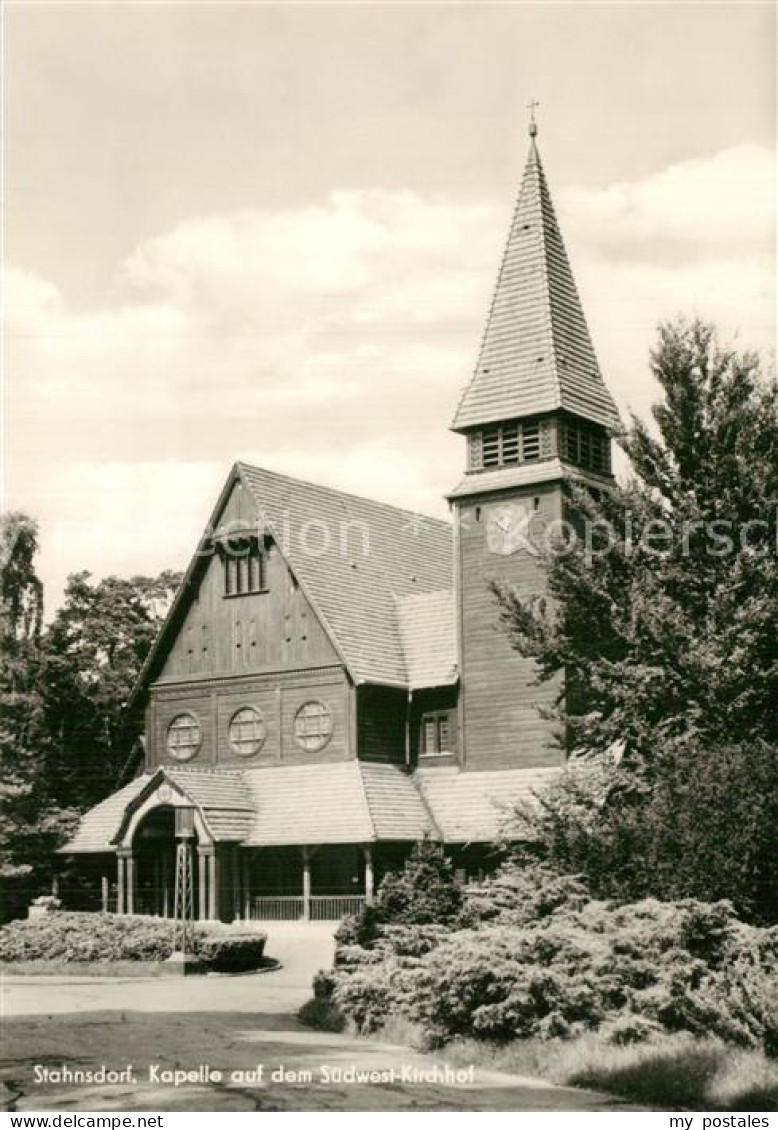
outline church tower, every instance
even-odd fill
[[[530,122],[530,148],[475,371],[460,400],[451,429],[466,439],[466,476],[449,496],[454,518],[460,697],[461,760],[465,770],[524,768],[562,763],[564,755],[539,707],[550,705],[559,688],[537,683],[535,664],[512,649],[499,620],[489,580],[503,580],[527,595],[543,593],[544,574],[538,563],[537,543],[562,517],[562,480],[569,476],[600,488],[611,480],[611,433],[619,426],[617,411],[601,375],[553,207],[536,143],[537,125]]]

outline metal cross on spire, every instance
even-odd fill
[[[540,102],[534,99],[533,99],[528,103],[526,108],[530,111],[530,115],[529,132],[530,136],[534,138],[537,134],[538,130],[535,118],[535,109],[540,106]]]

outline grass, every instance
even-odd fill
[[[650,1042],[621,1047],[613,1046],[594,1034],[567,1041],[519,1041],[503,1046],[471,1040],[454,1041],[440,1054],[458,1067],[473,1064],[494,1070],[545,1078],[556,1083],[607,1092],[661,1109],[732,1111],[778,1111],[778,1063],[759,1052],[736,1049],[716,1039],[700,1039],[684,1035],[670,1036]]]
[[[467,1039],[453,1041],[436,1054],[456,1067],[476,1066],[492,1071],[546,1079],[550,1082],[617,1095],[657,1109],[756,1112],[778,1112],[778,1062],[757,1051],[735,1048],[715,1038],[700,1039],[685,1033],[619,1047],[607,1042],[603,1036],[594,1033],[569,1040],[532,1039],[503,1044]],[[323,1031],[341,1031],[351,1027],[327,998],[313,998],[300,1009],[297,1016],[305,1025]],[[421,1027],[401,1016],[395,1016],[371,1039],[428,1050]]]

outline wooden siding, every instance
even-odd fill
[[[210,558],[183,614],[180,624],[156,681],[160,682],[263,671],[293,670],[339,662],[339,658],[327,634],[290,572],[276,546],[270,544],[267,561],[267,591],[237,596],[225,596],[224,562],[216,551]],[[219,519],[219,525],[250,523],[255,516],[256,506],[238,482],[234,488]]]
[[[407,705],[407,692],[401,689],[366,686],[356,688],[357,704],[357,725],[359,757],[364,760],[384,762],[405,763],[405,742]]]
[[[179,712],[190,711],[196,715],[202,728],[203,740],[197,755],[186,764],[194,767],[219,765],[234,768],[276,763],[305,764],[344,760],[354,756],[348,720],[350,687],[343,669],[334,667],[316,670],[267,674],[261,676],[204,681],[198,684],[160,685],[152,687],[147,731],[146,754],[147,770],[163,764],[177,764],[167,751],[166,736],[171,721]],[[305,751],[294,741],[294,716],[301,705],[310,701],[322,702],[332,715],[333,733],[327,745],[319,752]],[[236,711],[244,706],[254,706],[262,712],[266,728],[266,737],[260,750],[252,756],[240,756],[231,749],[228,734],[230,720]]]
[[[460,717],[463,765],[472,771],[562,764],[563,754],[554,741],[553,724],[539,716],[538,705],[549,705],[557,692],[554,686],[536,684],[535,662],[517,654],[498,620],[497,604],[487,585],[490,578],[499,578],[517,586],[527,594],[543,592],[545,581],[536,559],[524,549],[505,557],[489,552],[486,537],[488,509],[491,504],[518,501],[536,505],[539,517],[552,522],[561,517],[561,498],[558,486],[544,484],[494,495],[474,496],[456,503],[459,642],[461,680]]]

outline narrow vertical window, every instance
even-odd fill
[[[226,597],[266,591],[266,561],[264,547],[257,538],[239,540],[233,539],[226,543],[224,553],[224,590]]]

